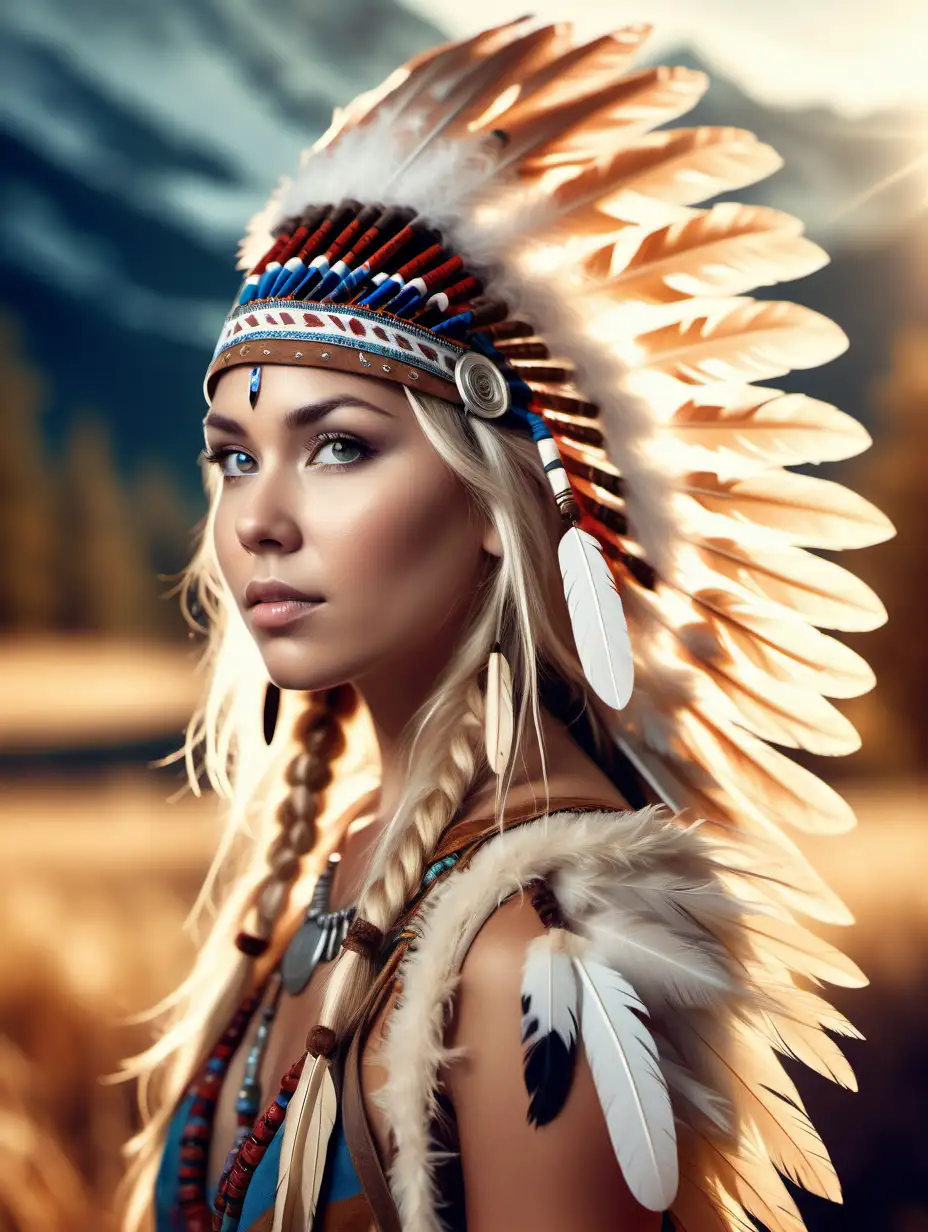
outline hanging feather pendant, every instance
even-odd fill
[[[574,956],[573,963],[581,994],[580,1022],[582,1039],[615,1153],[632,1194],[646,1209],[664,1211],[672,1204],[678,1185],[678,1161],[674,1117],[666,1081],[659,1066],[657,1049],[651,1033],[638,1015],[648,1012],[634,988],[618,973],[595,958]]]
[[[298,1085],[288,1106],[284,1126],[273,1219],[271,1232],[306,1232],[312,1226],[321,1185],[328,1143],[336,1120],[337,1098],[328,1060],[322,1056],[308,1057]]]
[[[486,754],[490,767],[497,776],[502,775],[509,761],[513,737],[513,700],[510,665],[497,642],[489,656],[485,700],[485,736]]]
[[[553,928],[528,944],[522,982],[522,1042],[524,1046],[524,1080],[530,1099],[528,1114],[529,1123],[541,1126],[553,1120],[561,1110],[569,1092],[576,1058],[578,1033],[579,990],[571,959],[565,948],[567,935],[563,929]]]
[[[614,578],[597,539],[574,524],[559,541],[558,556],[576,647],[586,677],[594,692],[611,708],[618,710],[626,705],[632,693],[634,678],[633,656],[625,616]]]

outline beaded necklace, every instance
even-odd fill
[[[239,1046],[259,1002],[259,995],[251,995],[236,1012],[229,1026],[209,1056],[201,1076],[192,1089],[193,1098],[181,1138],[178,1195],[178,1207],[185,1232],[210,1232],[212,1224],[210,1212],[205,1200],[209,1150],[216,1107],[224,1078],[230,1061]]]
[[[355,912],[354,906],[334,912],[327,911],[330,886],[338,857],[333,857],[321,875],[305,917],[276,970],[265,985],[243,1003],[207,1061],[202,1076],[192,1090],[194,1097],[181,1142],[179,1208],[184,1232],[237,1232],[250,1181],[284,1120],[288,1104],[298,1084],[307,1056],[305,1052],[283,1077],[279,1092],[261,1115],[259,1074],[283,988],[294,994],[304,988],[317,964],[334,959]],[[262,998],[265,1002],[249,1053],[236,1102],[236,1137],[225,1163],[212,1211],[206,1200],[209,1147],[216,1107],[231,1057],[237,1051]],[[446,875],[458,860],[457,852],[430,864],[410,905],[417,904],[436,880]],[[397,944],[410,940],[415,934],[400,926],[386,948],[386,954]]]

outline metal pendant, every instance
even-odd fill
[[[354,905],[334,912],[328,911],[331,881],[337,861],[331,859],[315,888],[312,901],[303,922],[292,939],[281,960],[279,969],[283,985],[289,995],[296,996],[304,990],[317,966],[336,957],[356,912]]]

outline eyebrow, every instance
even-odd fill
[[[348,405],[363,407],[380,414],[390,416],[390,412],[379,406],[360,397],[344,394],[301,406],[288,411],[283,418],[283,426],[289,430],[304,428],[315,423],[338,408]],[[211,427],[232,434],[247,434],[247,430],[237,421],[211,409],[203,420],[203,425],[206,429]]]

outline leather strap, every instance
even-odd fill
[[[457,852],[475,842],[499,833],[498,822],[493,814],[452,823],[440,838],[432,857],[433,862],[447,855]],[[506,812],[504,817],[505,829],[529,821],[537,819],[549,813],[567,809],[578,809],[583,810],[602,809],[617,810],[615,799],[605,800],[601,797],[584,798],[572,795],[551,796],[547,808],[538,800],[520,809]]]
[[[361,1054],[370,1026],[376,1019],[389,992],[407,947],[401,945],[393,951],[374,984],[362,1020],[354,1031],[342,1067],[341,1090],[343,1126],[348,1149],[375,1220],[378,1232],[402,1232],[401,1223],[369,1124],[364,1106],[360,1077]],[[466,848],[462,863],[487,840],[499,833],[496,819],[483,817],[451,826],[434,853],[434,859]],[[581,810],[617,808],[614,800],[605,801],[600,798],[583,799],[573,796],[551,798],[547,809],[540,811],[537,805],[505,816],[506,828],[538,818],[548,812],[569,808]]]
[[[378,1232],[402,1232],[402,1227],[369,1125],[364,1107],[360,1078],[361,1051],[367,1035],[367,1026],[375,1019],[385,995],[389,992],[402,952],[395,952],[378,976],[365,1017],[353,1033],[344,1064],[342,1078],[342,1109],[343,1127],[348,1148],[364,1192],[372,1211]]]

